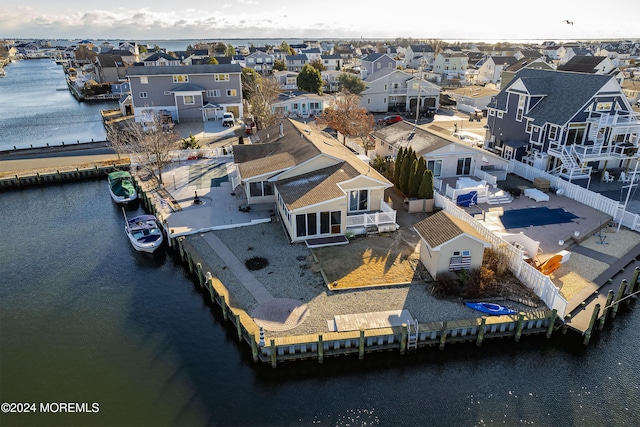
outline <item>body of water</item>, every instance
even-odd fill
[[[0,79],[0,150],[7,150],[15,147],[19,148],[36,147],[66,143],[101,141],[107,139],[99,110],[117,108],[117,102],[104,102],[98,103],[78,102],[68,90],[62,66],[49,59],[18,60],[6,66],[6,77]]]
[[[223,324],[218,308],[207,305],[207,298],[187,277],[182,266],[166,251],[151,256],[133,251],[124,233],[123,213],[111,201],[105,180],[0,193],[3,244],[0,248],[0,402],[37,403],[37,413],[0,413],[0,426],[28,425],[155,426],[171,425],[258,426],[326,425],[331,426],[469,426],[473,425],[612,426],[640,426],[640,362],[638,356],[640,311],[635,303],[584,348],[577,336],[557,334],[551,339],[524,336],[520,342],[487,340],[482,346],[454,344],[441,351],[436,348],[401,357],[393,353],[368,354],[362,362],[355,357],[327,358],[322,366],[314,362],[281,364],[274,370],[267,365],[252,363],[250,349],[237,343],[236,333]],[[62,402],[78,402],[93,413],[41,413],[42,405]]]

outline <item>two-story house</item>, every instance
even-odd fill
[[[522,68],[488,106],[488,148],[505,158],[519,160],[567,180],[588,184],[592,169],[606,170],[616,168],[628,168],[633,160],[638,158],[640,146],[640,121],[624,94],[617,80],[611,76],[539,69]]]
[[[416,44],[412,45],[409,45],[405,51],[405,58],[404,60],[407,67],[416,69],[421,67],[425,67],[429,68],[433,66],[433,63],[435,59],[435,52],[431,45],[427,44]]]
[[[496,83],[500,82],[502,70],[518,61],[514,56],[488,56],[481,65],[478,70],[478,83],[482,84],[485,83]]]
[[[238,64],[205,65],[149,67],[143,66],[128,67],[127,72],[127,77],[130,83],[132,103],[136,121],[141,122],[149,120],[150,113],[162,111],[170,113],[174,122],[203,121],[221,118],[224,112],[231,112],[237,117],[242,117],[243,112],[242,95],[241,68]]]
[[[321,71],[321,75],[323,80],[323,93],[333,93],[338,91],[342,88],[338,78],[344,72],[333,69],[328,69],[324,71]]]
[[[273,55],[264,52],[259,50],[257,50],[250,54],[246,56],[244,61],[245,63],[245,67],[254,69],[257,72],[261,74],[266,74],[270,73],[273,68],[274,60]]]
[[[309,60],[307,56],[303,54],[298,54],[294,55],[285,55],[285,64],[288,71],[300,72],[305,64],[309,64]]]
[[[281,90],[297,90],[297,79],[298,73],[284,70],[282,71],[274,71],[271,76],[277,81]]]
[[[392,57],[387,54],[377,53],[371,53],[362,58],[361,59],[361,76],[364,80],[368,76],[385,69],[393,69],[397,68],[397,62]]]
[[[129,66],[123,61],[121,56],[109,54],[99,54],[92,59],[95,67],[97,80],[98,83],[112,83],[126,80],[126,68]]]
[[[385,231],[395,231],[397,227],[395,220],[396,212],[384,200],[384,190],[392,186],[390,182],[330,135],[300,123],[284,119],[282,123],[259,132],[260,143],[234,146],[234,157],[239,177],[234,183],[234,192],[244,191],[249,205],[256,203],[274,203],[283,226],[291,242],[306,242],[309,246],[343,243],[347,243],[345,236],[348,232],[363,234],[370,230]]]
[[[367,77],[365,81],[367,88],[361,94],[360,98],[362,107],[366,108],[369,112],[410,111],[415,111],[419,99],[420,111],[425,113],[430,109],[436,108],[439,104],[440,87],[419,77],[398,69],[384,68]]]
[[[143,62],[144,66],[181,66],[181,60],[173,56],[163,52],[156,52],[144,59]]]
[[[454,53],[445,52],[438,54],[434,61],[433,68],[433,72],[440,75],[446,79],[450,79],[463,78],[468,66],[468,58],[466,54],[462,53]]]
[[[322,63],[326,68],[328,70],[341,70],[342,58],[340,55],[332,54],[324,54],[326,55],[321,55],[320,59],[321,59]]]

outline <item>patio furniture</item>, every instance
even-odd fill
[[[525,190],[525,196],[530,198],[536,201],[537,202],[545,201],[549,201],[549,195],[535,188],[529,188]]]
[[[612,182],[614,181],[614,177],[610,175],[608,171],[604,171],[603,182]]]

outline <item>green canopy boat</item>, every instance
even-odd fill
[[[112,199],[117,203],[122,204],[126,204],[131,202],[137,198],[137,194],[131,174],[125,171],[118,171],[108,174],[109,189]]]

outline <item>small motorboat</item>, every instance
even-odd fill
[[[162,245],[163,239],[163,234],[161,229],[155,216],[144,214],[128,219],[123,207],[123,213],[126,221],[125,230],[128,237],[134,249],[141,252],[152,253]]]
[[[133,183],[133,179],[130,173],[125,171],[117,171],[108,174],[109,189],[112,199],[119,204],[126,204],[134,201],[137,197],[137,192]]]
[[[475,310],[491,315],[509,315],[516,314],[516,311],[510,309],[501,305],[493,303],[479,302],[465,302],[466,306]]]

